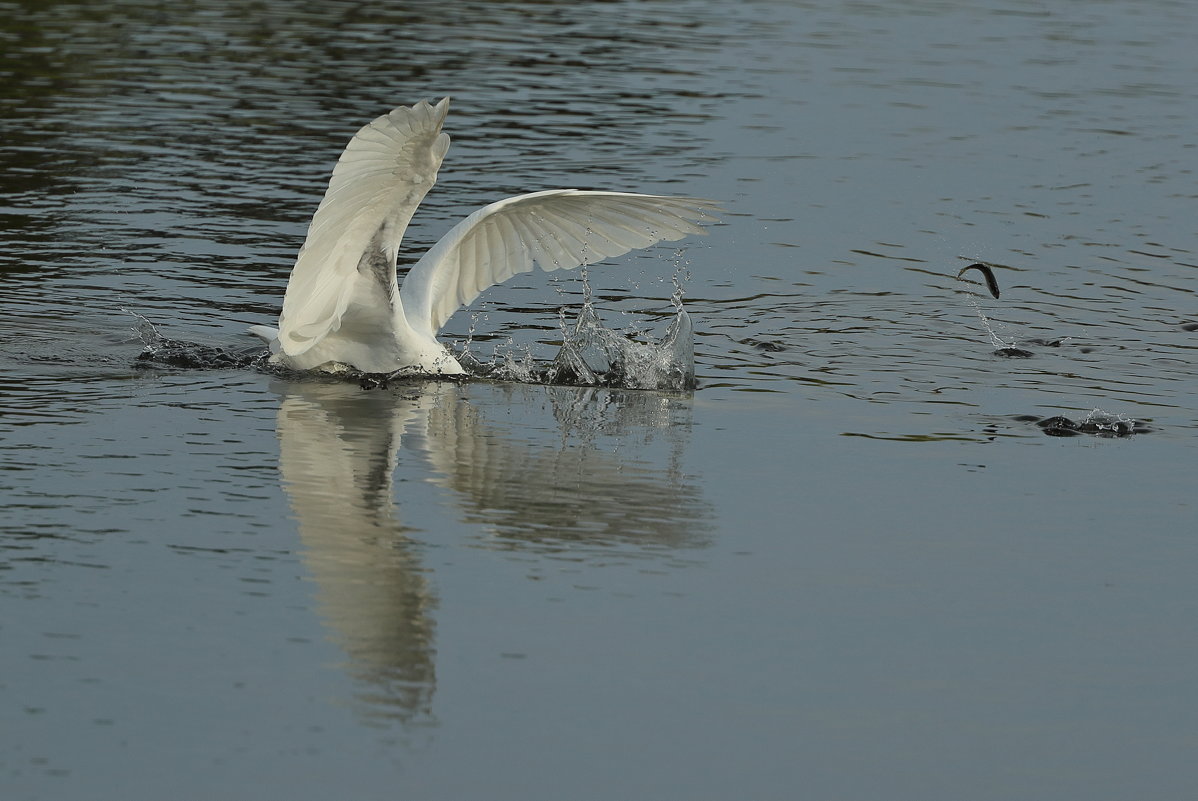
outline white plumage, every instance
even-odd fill
[[[410,269],[401,289],[396,278],[396,258],[405,230],[420,202],[435,183],[437,172],[449,146],[449,136],[441,131],[449,103],[446,97],[434,106],[425,101],[393,110],[362,128],[350,141],[335,167],[326,193],[315,214],[288,283],[278,329],[255,325],[250,330],[271,344],[272,360],[297,369],[337,369],[347,366],[369,373],[389,373],[401,370],[430,374],[462,374],[464,369],[435,337],[450,316],[489,287],[537,266],[544,270],[571,269],[662,242],[706,232],[696,223],[713,221],[717,206],[710,200],[603,191],[549,190],[516,196],[485,206],[458,223]]]

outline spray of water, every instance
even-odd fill
[[[660,340],[634,326],[625,326],[621,331],[605,325],[594,305],[587,264],[580,266],[576,274],[582,288],[582,304],[575,316],[565,304],[558,308],[558,324],[563,345],[549,363],[538,363],[527,346],[520,350],[511,341],[497,346],[489,360],[480,359],[472,346],[473,324],[458,360],[470,374],[494,380],[576,386],[589,386],[668,391],[688,391],[695,387],[693,329],[689,316],[683,307],[683,284],[690,274],[680,252],[676,255],[671,302],[675,313]]]
[[[588,299],[583,305],[571,328],[566,332],[561,349],[542,377],[546,383],[676,391],[690,390],[695,386],[692,325],[686,311],[680,308],[660,341],[638,342],[606,327]]]
[[[641,342],[624,333],[606,327],[594,307],[585,265],[580,276],[583,287],[583,305],[571,325],[564,307],[558,310],[563,342],[560,351],[542,375],[544,383],[677,391],[691,390],[695,387],[693,329],[689,316],[682,306],[682,280],[679,269],[675,269],[672,302],[676,312],[662,339]]]
[[[259,346],[238,351],[220,346],[174,340],[163,336],[156,327],[146,317],[126,309],[121,310],[138,320],[133,332],[143,345],[143,349],[137,358],[137,365],[146,367],[163,366],[199,369],[221,369],[245,367],[264,364],[270,352]]]
[[[989,340],[996,350],[1000,350],[1015,347],[1015,340],[1007,341],[998,335],[995,324],[983,311],[978,296],[971,291],[968,294],[967,302],[973,309],[981,322]]]

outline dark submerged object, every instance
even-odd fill
[[[1030,358],[1034,356],[1033,352],[1028,350],[1011,346],[996,349],[994,354],[1004,358]]]
[[[195,369],[224,369],[249,367],[269,356],[269,352],[261,347],[253,347],[248,349],[237,351],[222,347],[160,338],[146,346],[137,357],[137,368],[150,368],[158,366],[168,366]]]
[[[785,346],[779,343],[772,341],[749,338],[749,339],[740,340],[741,343],[749,345],[760,351],[767,352],[782,352],[786,350]]]
[[[1059,415],[1041,419],[1033,415],[1016,415],[1013,419],[1023,422],[1034,422],[1047,436],[1060,437],[1069,437],[1087,434],[1107,438],[1120,438],[1150,432],[1151,428],[1137,421],[1114,417],[1110,415],[1100,414],[1078,421]]]
[[[1000,291],[998,283],[990,266],[979,262],[967,266],[961,269],[957,275],[958,280],[962,279],[965,272],[974,268],[983,274],[989,293],[997,300],[1000,296]]]

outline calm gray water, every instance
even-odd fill
[[[0,797],[7,799],[875,799],[882,800],[1192,798],[1198,791],[1195,462],[1198,457],[1198,184],[1197,6],[1187,2],[690,2],[153,3],[0,2]],[[691,396],[497,383],[398,382],[384,391],[235,370],[137,369],[136,312],[176,339],[241,348],[246,326],[275,319],[290,265],[339,151],[357,127],[395,105],[452,94],[446,167],[408,235],[416,255],[472,209],[506,195],[563,185],[717,197],[728,211],[707,237],[631,256],[589,274],[607,323],[655,334],[670,317],[674,273],[684,276],[701,388]],[[445,339],[483,352],[552,355],[561,308],[578,309],[579,281],[533,274],[494,291],[452,320]],[[1079,421],[1096,409],[1151,429],[1129,437],[1049,437],[1034,421],[1059,415]],[[975,260],[995,265],[1001,298],[954,276]],[[1030,351],[1030,358],[998,357],[983,317],[1001,342]]]

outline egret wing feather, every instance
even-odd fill
[[[688,235],[706,233],[698,223],[715,221],[716,203],[700,198],[658,196],[617,192],[564,189],[529,193],[497,202],[476,211],[453,228],[410,269],[399,295],[408,324],[421,333],[434,336],[457,309],[472,302],[482,291],[519,273],[530,272],[537,266],[546,271],[569,269],[614,257],[664,241],[676,241]]]
[[[440,131],[448,109],[448,97],[433,106],[424,100],[411,107],[400,107],[361,128],[349,143],[333,171],[327,191],[314,216],[289,281],[280,318],[279,347],[288,356],[301,355],[340,327],[349,305],[366,305],[375,316],[387,316],[397,288],[395,276],[396,255],[405,230],[416,208],[432,186],[449,145],[449,136]]]

